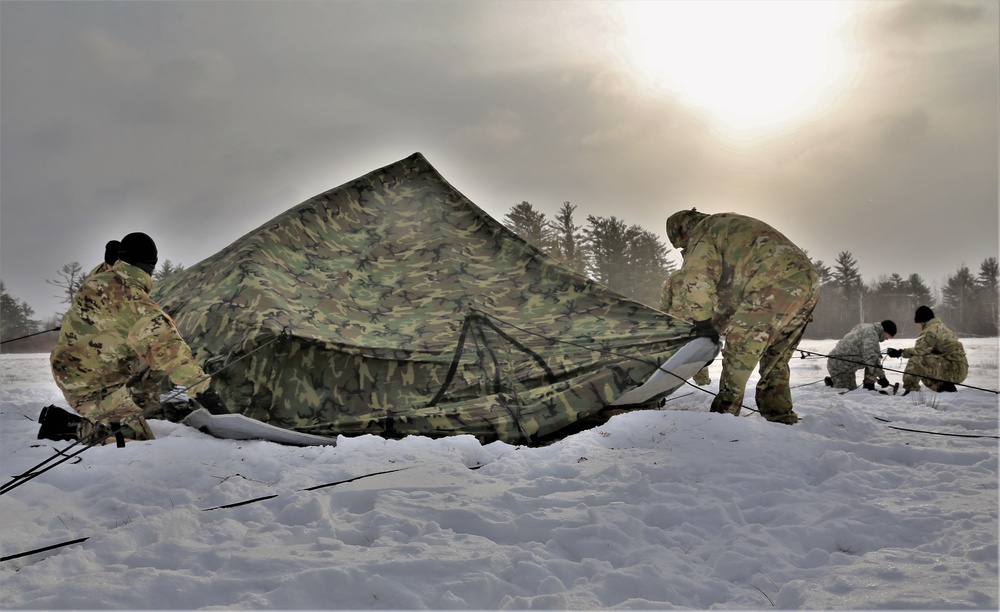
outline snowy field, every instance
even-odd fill
[[[771,609],[998,608],[998,394],[964,387],[957,393],[890,396],[859,390],[842,395],[823,385],[825,358],[796,359],[792,363],[793,396],[802,422],[793,426],[768,423],[751,411],[741,418],[707,413],[712,396],[691,387],[681,388],[661,410],[620,414],[606,424],[543,448],[477,443],[472,437],[385,439],[372,436],[339,439],[336,447],[296,447],[215,439],[183,425],[152,420],[156,441],[96,447],[0,497],[2,557],[87,537],[81,542],[0,563],[0,606],[4,609],[599,609]],[[49,403],[66,406],[47,369],[47,355],[10,355],[0,359],[0,473],[3,483],[69,444],[36,440],[38,412]],[[998,339],[965,340],[972,365],[967,385],[998,389]],[[799,348],[825,354],[834,341],[805,341]],[[388,470],[396,471],[327,487],[318,486]],[[905,361],[889,358],[884,366],[901,371]],[[912,347],[912,341],[892,340],[882,346]],[[712,390],[716,390],[720,364],[714,363]]]

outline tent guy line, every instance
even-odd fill
[[[295,492],[308,492],[352,482],[380,475],[388,474],[415,468],[416,465],[369,473],[342,480],[322,484],[296,490]],[[88,536],[63,542],[1,557],[0,562],[3,562],[84,542],[94,536]],[[275,498],[282,494],[278,493],[218,506],[200,509],[204,512],[222,509],[229,509]],[[482,466],[475,466],[468,469],[477,469]],[[185,506],[176,506],[180,508]],[[166,511],[175,509],[171,508]]]
[[[6,483],[0,487],[0,496],[81,454],[88,449],[100,444],[110,435],[119,436],[121,425],[112,425],[105,428],[96,429],[90,440],[77,440],[61,450],[56,450],[54,454],[22,473],[14,476]],[[222,366],[197,382],[201,382],[209,379],[281,338],[287,333],[284,328],[281,333],[268,342]],[[175,389],[164,399],[143,411],[139,416],[146,417],[163,404],[180,394],[184,389]],[[86,445],[68,456],[66,452],[81,444]],[[62,459],[55,461],[60,455]]]

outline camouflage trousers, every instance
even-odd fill
[[[913,356],[908,359],[903,378],[903,386],[905,390],[912,391],[918,390],[921,382],[932,391],[938,391],[942,382],[961,383],[965,380],[968,374],[968,362],[964,353],[952,355],[938,355],[934,354]]]
[[[155,438],[144,416],[159,417],[164,410],[159,400],[165,386],[169,387],[168,378],[161,372],[154,372],[147,369],[126,383],[118,386],[104,389],[97,393],[79,398],[72,398],[64,392],[71,406],[86,419],[78,425],[77,435],[80,440],[88,440],[95,432],[95,423],[100,422],[106,424],[121,423],[124,437],[137,440],[151,440]]]
[[[712,405],[711,412],[727,412],[739,416],[747,383],[755,365],[759,364],[760,379],[756,387],[757,408],[762,417],[770,421],[792,424],[799,420],[793,410],[789,381],[789,363],[803,335],[818,301],[818,280],[811,271],[797,274],[755,294],[749,295],[733,314],[725,331],[725,342],[719,392]]]
[[[827,369],[832,382],[832,387],[837,388],[844,388],[850,390],[858,388],[856,376],[856,372],[860,370],[866,370],[867,366],[833,358],[832,357],[827,360]],[[877,377],[865,375],[863,380],[873,383],[877,381]],[[861,361],[861,356],[849,357],[854,361]]]

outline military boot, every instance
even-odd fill
[[[799,422],[800,418],[794,411],[783,413],[774,413],[766,414],[761,410],[761,414],[767,421],[772,422],[792,425]]]
[[[43,408],[39,416],[40,428],[36,439],[46,439],[58,441],[65,440],[78,440],[77,432],[79,423],[86,419],[54,405],[50,405]]]

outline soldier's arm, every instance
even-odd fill
[[[902,350],[902,357],[907,358],[932,354],[937,342],[932,330],[928,330],[919,336],[916,341],[914,347]]]
[[[130,346],[150,368],[166,372],[173,384],[186,386],[191,397],[209,388],[210,381],[195,359],[190,348],[180,335],[172,321],[161,309],[157,308],[148,312],[133,325],[129,333],[127,341]]]
[[[684,313],[684,318],[693,321],[711,319],[717,300],[717,283],[721,276],[722,268],[721,256],[710,240],[702,240],[691,247],[691,252],[687,253],[679,273],[683,278],[674,288],[674,303],[676,311]]]
[[[678,272],[673,272],[664,282],[661,289],[660,310],[669,313],[672,307],[673,295],[671,284],[672,280],[677,273]]]
[[[879,366],[881,355],[881,350],[877,333],[872,330],[868,330],[863,336],[862,341],[862,351],[863,359],[866,365],[865,370],[866,376],[877,377],[885,376]]]

